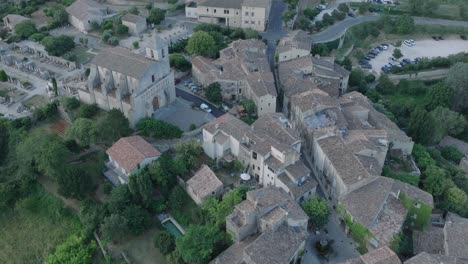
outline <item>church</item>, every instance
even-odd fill
[[[96,104],[101,108],[105,110],[120,109],[129,120],[133,127],[141,118],[150,117],[160,108],[170,104],[176,99],[174,80],[174,75],[170,68],[169,61],[168,47],[157,35],[144,50],[144,55],[134,53],[127,49],[119,47],[108,48],[101,51],[92,61],[90,66],[90,70],[86,87],[79,87],[78,94],[81,101],[90,104]]]

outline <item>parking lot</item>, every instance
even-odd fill
[[[448,57],[449,55],[456,54],[462,52],[468,52],[468,41],[460,39],[459,37],[446,38],[438,41],[431,39],[415,40],[415,45],[411,47],[404,44],[399,48],[404,56],[398,61],[400,61],[405,58],[411,59],[427,57],[427,58],[442,57]],[[389,63],[389,58],[392,57],[395,47],[390,44],[388,49],[383,51],[370,61],[370,65],[372,66],[372,70],[376,75],[380,75],[382,72],[381,68],[385,65]]]

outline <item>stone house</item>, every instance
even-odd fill
[[[360,257],[356,258],[350,259],[343,263],[344,264],[401,264],[401,262],[398,256],[389,247],[385,246],[380,248],[362,255]]]
[[[226,230],[232,237],[236,243],[222,253],[211,262],[211,264],[236,264],[240,263],[253,264],[262,264],[266,263],[277,264],[282,264],[295,263],[299,254],[304,248],[308,234],[307,229],[308,217],[299,205],[293,200],[282,189],[273,187],[265,187],[260,189],[247,192],[247,199],[239,204],[235,206],[234,212],[227,217],[226,222]]]
[[[105,110],[120,109],[129,120],[133,127],[141,118],[150,117],[160,108],[171,104],[175,99],[174,75],[169,66],[168,51],[167,45],[163,44],[159,39],[156,44],[146,48],[146,56],[134,53],[129,50],[120,47],[108,48],[103,50],[92,60],[87,85],[78,89],[78,94],[81,101],[90,104],[96,103],[99,107]]]
[[[281,188],[298,202],[309,198],[315,193],[316,183],[310,176],[310,171],[300,158],[301,141],[299,135],[291,128],[287,119],[280,113],[262,115],[251,127],[228,113],[203,126],[203,147],[206,154],[217,162],[237,159],[243,164],[249,174],[260,184],[264,186],[275,186]]]
[[[454,257],[436,254],[432,254],[425,252],[423,252],[418,254],[410,259],[404,262],[404,264],[457,264],[463,264],[467,263],[465,259]]]
[[[20,15],[13,14],[9,14],[2,18],[3,22],[3,26],[11,32],[13,32],[15,29],[16,25],[22,22],[27,21],[32,21],[31,19]]]
[[[223,183],[217,178],[215,174],[208,166],[204,164],[194,175],[194,176],[187,181],[186,186],[186,190],[190,197],[199,205],[201,205],[205,199],[212,196],[216,196],[221,194],[223,190]]]
[[[192,75],[194,79],[205,87],[213,83],[217,82],[221,85],[223,100],[229,101],[233,101],[241,99],[250,99],[254,101],[257,107],[258,115],[276,112],[276,102],[277,94],[273,76],[268,63],[266,52],[266,46],[262,41],[250,39],[235,41],[227,48],[220,51],[220,58],[213,60],[198,56],[192,60]]]
[[[328,58],[309,55],[284,61],[278,62],[278,75],[280,87],[284,94],[283,105],[283,113],[287,116],[289,116],[289,112],[292,106],[291,102],[291,98],[295,95],[314,89],[319,89],[334,97],[338,97],[345,93],[347,89],[350,72],[333,62],[333,58]]]
[[[92,23],[95,22],[99,24],[105,19],[111,17],[117,13],[111,11],[99,3],[93,0],[76,0],[74,3],[66,8],[66,11],[69,15],[69,21],[71,25],[83,33],[87,33],[91,28]]]
[[[300,30],[294,30],[280,40],[277,47],[277,54],[278,62],[281,62],[302,57],[306,57],[306,56],[310,55],[312,46],[312,41],[306,31]]]
[[[195,18],[199,21],[204,23],[221,24],[233,28],[247,28],[259,31],[265,31],[268,23],[268,20],[271,7],[271,0],[240,0],[236,1],[226,0],[207,0],[197,4],[196,11],[190,10],[190,17]]]
[[[129,176],[157,159],[162,154],[140,136],[131,136],[129,137],[125,137],[120,139],[111,146],[106,152],[109,158],[109,161],[105,163],[109,170],[104,175],[115,185],[120,184],[127,184]]]
[[[128,27],[130,35],[138,36],[147,29],[147,27],[146,18],[141,16],[128,13],[122,17],[122,24]]]

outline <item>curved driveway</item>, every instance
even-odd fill
[[[222,116],[225,112],[221,110],[209,102],[203,99],[188,92],[181,90],[183,89],[176,88],[176,96],[184,99],[191,102],[195,103],[198,107],[203,103],[209,106],[212,110],[211,114],[216,117]]]
[[[311,35],[311,39],[316,43],[324,43],[332,41],[337,39],[343,35],[350,27],[366,22],[377,21],[380,16],[378,15],[367,15],[365,16],[361,16],[354,18],[347,17],[346,19],[335,24],[318,33]],[[439,19],[420,17],[414,17],[415,23],[422,25],[434,25],[449,26],[468,27],[468,21],[459,21]]]

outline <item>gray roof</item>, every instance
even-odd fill
[[[444,254],[444,233],[442,227],[437,227],[430,225],[426,230],[422,231],[417,231],[417,230],[413,232],[413,252],[416,254],[420,253],[425,252],[432,254]]]
[[[131,77],[137,79],[143,77],[150,65],[157,63],[141,55],[133,53],[129,50],[124,48],[119,47],[109,48],[102,50],[98,55],[97,54],[91,62],[96,65]]]
[[[241,9],[241,1],[237,0],[207,0],[202,3],[198,4],[198,6],[212,7],[227,8]]]
[[[276,231],[268,231],[259,236],[252,244],[245,248],[244,253],[246,255],[256,264],[284,264],[290,261],[301,244],[307,239],[308,235],[307,231],[298,227],[289,227],[283,224]]]
[[[142,24],[146,24],[146,18],[141,16],[128,13],[122,17],[122,21],[124,21],[137,24],[139,23]]]
[[[445,256],[441,255],[430,254],[426,252],[423,252],[419,254],[404,262],[404,264],[466,264],[466,262],[461,260],[454,257]]]
[[[444,230],[446,235],[445,240],[446,245],[445,252],[448,256],[463,258],[468,260],[468,219],[464,218],[450,212],[447,217]]]
[[[305,176],[310,174],[311,170],[307,167],[306,166],[302,160],[298,160],[297,162],[286,167],[285,170],[296,180],[297,180]]]
[[[76,0],[73,4],[66,8],[66,10],[70,15],[75,17],[80,20],[84,20],[89,14],[99,15],[103,15],[103,11],[102,13],[103,8],[100,4],[92,0]]]
[[[295,198],[299,197],[306,193],[310,191],[317,186],[317,182],[313,179],[310,177],[306,178],[306,180],[300,186],[298,185],[294,182],[284,173],[283,173],[278,176],[278,180],[280,180],[283,184],[287,186],[288,188],[292,193]]]
[[[276,50],[280,53],[289,51],[295,49],[300,49],[310,51],[312,46],[312,41],[305,31],[301,30],[296,30],[291,32],[286,36],[281,39]]]
[[[401,262],[396,254],[389,248],[390,247],[384,246],[360,256],[359,258],[351,259],[347,260],[344,264],[401,264]]]
[[[439,146],[444,147],[450,146],[456,148],[463,153],[463,154],[468,155],[468,143],[458,139],[454,138],[450,136],[447,136],[443,138],[439,144]]]

